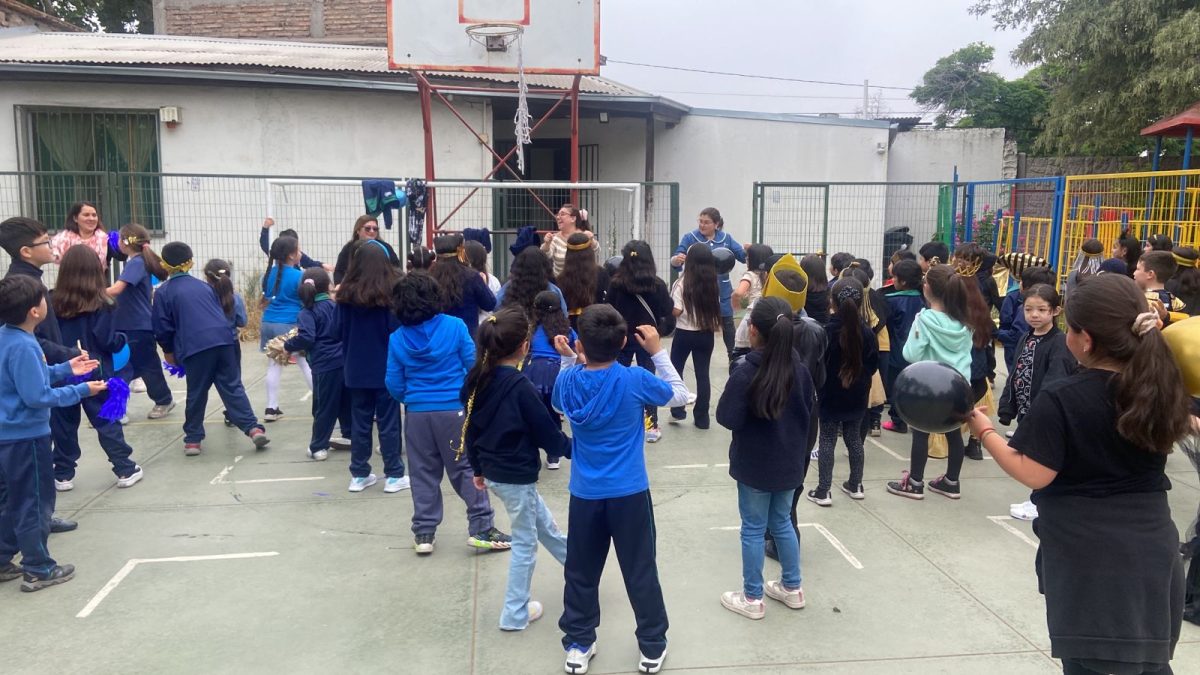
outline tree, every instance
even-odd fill
[[[1132,154],[1146,147],[1137,132],[1158,119],[1182,110],[1200,98],[1200,7],[1192,0],[979,0],[971,10],[978,15],[990,14],[998,27],[1027,29],[1029,33],[1012,55],[1019,63],[1042,65],[1052,85],[1049,106],[1037,147],[1048,152],[1097,155]]]
[[[939,128],[952,125],[959,127],[1002,128],[1024,148],[1031,148],[1042,129],[1040,119],[1046,112],[1050,96],[1044,71],[1036,69],[1020,79],[1009,81],[988,69],[994,57],[994,48],[982,43],[973,43],[938,60],[934,67],[925,73],[922,84],[913,90],[910,96],[925,108],[940,110],[935,122]]]
[[[55,16],[70,23],[95,32],[128,33],[154,33],[152,0],[22,0],[25,4]]]
[[[884,100],[882,89],[878,89],[867,99],[867,106],[865,110],[862,105],[856,106],[855,111],[856,116],[866,119],[878,119],[889,115],[892,111],[890,107]]]

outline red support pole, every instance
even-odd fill
[[[424,75],[417,71],[412,72],[417,81],[421,105],[424,140],[425,166],[425,181],[435,180],[435,169],[431,112],[432,101],[430,93],[431,87]],[[426,245],[431,248],[433,243],[433,233],[437,226],[435,207],[436,190],[430,188],[427,193],[426,208]]]
[[[572,183],[578,183],[580,174],[579,119],[579,99],[581,76],[577,74],[573,80],[571,91],[571,107],[570,112],[571,118],[570,165],[570,179]],[[571,189],[571,202],[577,205],[579,204],[579,193],[577,189]]]

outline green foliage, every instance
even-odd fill
[[[973,43],[938,60],[934,67],[925,73],[922,84],[915,88],[910,96],[923,106],[941,110],[936,119],[938,128],[953,124],[959,127],[1004,128],[1022,148],[1030,149],[1041,130],[1040,119],[1046,112],[1050,100],[1049,84],[1042,70],[1036,69],[1018,80],[1009,81],[987,69],[994,59],[994,48],[982,43]]]
[[[48,13],[68,22],[95,32],[126,33],[154,33],[152,0],[44,0],[20,0],[30,6]]]
[[[1049,107],[1037,145],[1040,151],[1067,154],[1112,155],[1137,153],[1148,144],[1137,132],[1157,120],[1180,111],[1200,99],[1200,6],[1193,0],[978,0],[972,12],[991,15],[999,28],[1018,28],[1030,31],[1013,54],[1020,63],[1044,65],[1051,88]]]

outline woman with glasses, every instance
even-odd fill
[[[393,266],[400,268],[400,260],[392,247],[386,242],[379,239],[379,224],[375,217],[368,215],[362,215],[356,221],[351,240],[344,246],[338,256],[334,270],[333,277],[335,285],[340,284],[347,272],[355,242],[362,240],[375,240],[384,247]]]

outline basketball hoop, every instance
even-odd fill
[[[485,47],[488,52],[507,52],[510,45],[519,39],[524,29],[520,24],[496,23],[469,24],[464,30],[471,40]]]
[[[521,174],[525,172],[524,146],[531,143],[531,117],[527,100],[528,88],[525,76],[522,39],[524,30],[522,25],[507,23],[481,23],[468,25],[465,30],[471,40],[481,45],[489,52],[507,52],[511,44],[516,44],[516,60],[518,79],[518,105],[514,120],[515,127],[514,132],[518,170]]]

